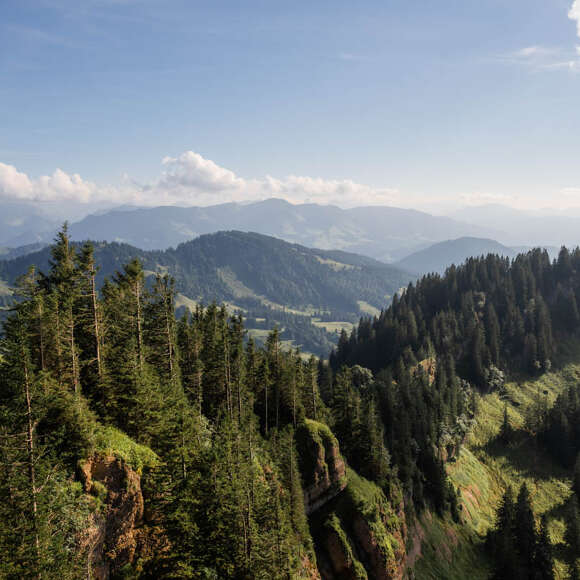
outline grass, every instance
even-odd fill
[[[322,321],[318,318],[312,318],[312,324],[317,327],[323,328],[325,330],[330,333],[340,333],[343,329],[347,331],[348,335],[353,330],[354,324],[350,322],[344,321]]]
[[[187,308],[190,312],[194,312],[197,304],[196,301],[180,293],[178,293],[175,298],[175,309],[179,308],[183,306]]]
[[[401,536],[396,537],[400,529],[401,524],[398,516],[380,488],[348,468],[347,473],[348,485],[337,497],[317,512],[311,520],[311,528],[319,550],[326,555],[328,532],[332,532],[344,559],[349,565],[349,578],[364,579],[373,577],[370,570],[365,569],[365,563],[370,565],[368,550],[372,550],[379,559],[374,565],[385,566],[389,577],[394,577],[397,569],[397,554],[400,554],[403,547],[400,543]],[[318,424],[308,424],[307,429],[316,431],[317,436],[335,438],[330,431],[321,431]]]
[[[580,348],[573,343],[560,353],[561,365],[559,369],[532,380],[516,380],[506,384],[505,394],[494,393],[480,397],[476,422],[455,462],[448,464],[448,473],[451,481],[461,494],[460,504],[465,525],[459,530],[437,518],[426,528],[427,540],[423,558],[417,562],[416,570],[417,578],[477,578],[475,571],[486,565],[483,549],[483,541],[488,530],[494,525],[495,511],[506,488],[511,485],[515,493],[525,481],[530,491],[536,516],[547,515],[552,543],[556,546],[555,578],[559,580],[567,577],[565,563],[559,556],[558,545],[563,542],[564,528],[562,509],[570,494],[570,473],[554,462],[537,442],[529,420],[538,401],[544,401],[550,406],[567,387],[580,382]],[[458,546],[448,564],[441,566],[445,559],[437,558],[433,547],[445,539],[441,535],[450,533],[460,533]],[[508,446],[499,439],[498,435],[506,406],[514,434]]]
[[[415,579],[444,580],[488,580],[490,573],[490,568],[480,543],[469,528],[461,524],[457,524],[447,519],[442,519],[426,511],[421,517],[416,533],[422,538],[420,556],[413,569]]]
[[[159,458],[150,448],[139,444],[134,441],[128,436],[116,428],[108,426],[103,426],[98,429],[95,439],[95,448],[96,452],[104,455],[111,455],[123,460],[132,468],[139,473],[143,472],[143,468],[151,468],[159,465]]]
[[[356,266],[347,264],[330,259],[326,259],[319,256],[315,256],[318,261],[322,264],[326,265],[335,271],[348,270],[354,270]]]
[[[364,301],[357,301],[358,306],[361,313],[370,315],[371,316],[379,316],[380,314],[380,309],[379,309]]]

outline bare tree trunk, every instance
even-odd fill
[[[230,419],[231,419],[233,412],[231,392],[230,360],[229,351],[229,346],[226,328],[228,327],[226,326],[223,331],[224,349],[224,374],[226,390],[226,397],[228,412]]]
[[[313,420],[317,420],[316,396],[317,384],[316,373],[315,375],[314,369],[311,373],[311,390],[312,398]]]
[[[266,380],[264,385],[265,395],[265,435],[268,436],[268,406],[268,381]]]
[[[279,423],[280,389],[280,379],[279,356],[279,342],[280,341],[276,340],[275,347],[276,372],[276,389],[275,393],[276,401],[276,430],[280,429],[279,428]]]
[[[137,339],[138,357],[139,369],[142,373],[144,364],[143,355],[143,348],[142,325],[141,300],[141,289],[138,280],[135,284],[134,292],[136,303],[136,323]]]
[[[103,378],[102,377],[101,344],[100,328],[98,310],[98,304],[96,288],[95,274],[94,267],[91,268],[91,293],[93,316],[93,321],[95,337],[95,351],[97,363],[97,370],[99,379]]]
[[[292,380],[292,397],[293,417],[293,427],[296,428],[296,374],[294,373]]]
[[[74,319],[72,311],[72,307],[70,312],[69,333],[69,337],[71,353],[72,379],[72,384],[74,393],[77,394],[79,389],[79,382],[78,363],[75,343],[74,334]]]
[[[44,345],[44,336],[43,315],[44,313],[42,303],[40,300],[38,303],[38,320],[39,342],[40,358],[41,366],[41,370],[44,371],[46,370],[45,358]]]
[[[59,385],[63,385],[61,381],[63,372],[62,363],[62,352],[60,324],[60,311],[58,303],[58,299],[56,302],[56,340],[57,363],[58,373],[58,381]]]
[[[37,567],[40,563],[40,546],[38,530],[38,515],[36,479],[35,468],[35,451],[33,433],[33,424],[31,403],[30,382],[26,354],[22,348],[22,357],[24,376],[24,393],[26,402],[27,428],[27,437],[28,475],[31,494],[31,508]],[[41,579],[41,574],[39,570],[36,577]]]

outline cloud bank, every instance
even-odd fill
[[[524,209],[542,208],[548,204],[556,209],[580,208],[580,189],[574,185],[550,192],[541,198],[534,198],[520,192],[499,192],[474,191],[445,196],[433,196],[426,193],[411,194],[391,188],[378,188],[348,180],[329,179],[292,175],[282,178],[267,175],[262,178],[245,178],[193,151],[186,151],[175,157],[162,158],[159,176],[148,184],[140,184],[126,176],[120,184],[102,186],[83,179],[80,175],[67,173],[57,168],[52,174],[33,178],[11,165],[0,163],[0,207],[3,200],[39,202],[51,203],[62,209],[79,210],[123,205],[152,206],[170,205],[185,206],[205,206],[228,202],[252,202],[274,197],[285,199],[294,204],[305,203],[332,204],[346,208],[355,206],[386,205],[415,208],[438,213],[445,213],[463,206],[483,205],[493,203]]]
[[[217,203],[255,201],[272,197],[283,198],[294,203],[310,202],[324,204],[331,203],[346,207],[356,205],[393,204],[401,199],[396,189],[376,188],[349,180],[335,180],[291,175],[281,179],[267,175],[258,179],[246,179],[193,151],[187,151],[176,157],[165,157],[162,161],[162,170],[159,178],[146,185],[139,185],[127,179],[126,183],[115,186],[99,186],[83,179],[77,174],[70,175],[58,168],[52,175],[32,178],[11,165],[0,163],[0,198],[35,201],[73,201],[81,203],[96,203],[135,204],[148,206],[163,205],[211,205]]]

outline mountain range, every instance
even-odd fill
[[[420,211],[384,206],[373,206],[345,209],[335,206],[310,203],[294,205],[283,200],[273,198],[253,203],[228,203],[204,207],[187,207],[167,206],[144,208],[125,206],[110,208],[86,207],[84,213],[76,206],[59,214],[51,205],[20,202],[2,202],[3,213],[0,217],[0,246],[15,247],[33,243],[49,243],[65,218],[69,220],[71,237],[76,240],[89,239],[124,242],[145,250],[163,250],[201,235],[226,230],[252,231],[308,246],[326,249],[339,249],[366,255],[385,262],[395,262],[438,242],[465,237],[493,239],[508,247],[554,246],[559,248],[563,244],[573,247],[580,243],[580,216],[551,212],[531,212],[493,204],[464,208],[446,216],[434,215]]]
[[[166,249],[204,234],[225,230],[252,231],[311,247],[346,250],[389,262],[399,259],[413,251],[445,239],[470,235],[493,237],[498,233],[493,229],[464,223],[447,217],[435,216],[419,211],[390,207],[363,207],[344,209],[329,205],[306,204],[294,205],[280,199],[270,199],[248,204],[229,203],[206,207],[176,207],[132,208],[124,207],[92,214],[70,224],[71,238],[78,240],[88,239],[124,242],[145,250]],[[12,204],[10,220],[4,219],[0,229],[0,245],[17,246],[39,241],[50,242],[59,225],[53,216],[48,217],[30,205],[21,204],[19,214],[17,204]]]

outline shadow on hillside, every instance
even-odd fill
[[[508,444],[498,435],[489,440],[486,444],[475,447],[475,451],[480,451],[495,459],[504,458],[516,470],[523,476],[529,478],[540,481],[548,481],[558,476],[558,469],[539,444],[530,434],[522,430],[513,430]]]
[[[570,551],[567,545],[563,542],[560,542],[552,544],[553,555],[556,560],[564,561],[565,562],[569,561],[570,555]]]
[[[560,503],[555,505],[549,510],[545,512],[546,517],[550,520],[555,519],[565,519],[569,504],[570,498],[563,499]]]

